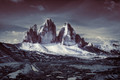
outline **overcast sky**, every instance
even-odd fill
[[[99,38],[116,39],[120,39],[120,0],[0,0],[0,42],[16,43],[21,42],[23,38],[25,33],[24,32],[28,30],[29,27],[37,23],[38,27],[43,24],[46,19],[47,18],[51,18],[54,22],[57,27],[57,30],[58,32],[65,22],[69,22],[76,31],[77,34],[78,32],[81,36],[84,35],[84,37],[89,38]]]

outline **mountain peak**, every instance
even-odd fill
[[[52,21],[51,18],[47,18],[46,21]]]
[[[48,26],[54,23],[53,22],[50,18],[47,18],[45,22],[45,25]]]
[[[25,42],[38,43],[50,43],[55,42],[56,36],[56,27],[53,21],[49,18],[47,18],[47,21],[46,19],[45,24],[40,27],[40,30],[37,29],[37,25],[36,24],[33,26],[29,28],[31,29],[28,30],[24,40],[22,41]]]
[[[32,29],[32,30],[37,32],[37,25],[35,24],[31,27],[29,28]]]
[[[75,36],[76,34],[74,30],[68,22],[64,23],[63,27],[60,31],[58,36],[58,40],[64,45],[70,45],[68,46],[76,44],[75,41]]]
[[[37,30],[37,25],[35,24],[34,26],[30,27],[30,28],[27,32],[24,40],[23,41],[23,42],[27,42],[36,43],[38,41]]]
[[[73,30],[72,25],[71,27],[70,23],[66,22],[67,23],[64,23],[63,27],[68,30],[71,30],[69,29]]]
[[[42,25],[38,31],[36,23],[34,26],[30,27],[30,29],[28,30],[24,40],[22,41],[25,42],[36,43],[40,43],[44,44],[51,43],[59,42],[63,44],[63,45],[67,45],[69,46],[77,44],[79,44],[83,46],[87,45],[85,44],[87,43],[83,40],[85,39],[79,38],[81,37],[77,34],[76,33],[72,26],[68,22],[64,23],[63,27],[60,31],[57,37],[56,34],[56,27],[53,21],[49,18],[47,18],[44,25]]]
[[[71,25],[67,22],[65,22],[64,25],[66,26]]]
[[[49,18],[47,18],[44,25],[42,26],[41,27],[39,35],[41,38],[41,43],[50,43],[55,42],[56,36],[56,27],[53,21]]]

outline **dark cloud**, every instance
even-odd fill
[[[14,25],[10,25],[4,24],[1,23],[0,26],[0,32],[11,31],[19,31],[17,32],[25,31],[28,29],[26,28]]]
[[[9,0],[16,3],[24,1],[25,0]]]
[[[55,23],[57,26],[57,30],[59,30],[64,23],[67,22],[71,23],[72,26],[80,30],[77,30],[78,34],[81,30],[82,28],[83,27],[89,31],[89,29],[92,29],[91,34],[93,30],[98,30],[99,32],[99,28],[102,36],[102,33],[109,35],[112,37],[118,36],[119,35],[120,25],[119,23],[120,19],[120,15],[119,17],[120,11],[120,0],[0,0],[0,23],[2,23],[2,25],[0,25],[0,31],[5,30],[23,31],[35,24],[38,24],[39,26],[44,22],[47,17],[52,18],[52,19]],[[91,32],[88,32],[83,31],[84,33],[82,34],[88,33],[90,33]],[[11,25],[15,25],[14,27],[10,27]],[[104,27],[104,30],[101,30],[101,28],[103,29]],[[95,34],[95,31],[94,32],[93,34]],[[83,33],[79,33],[81,34]]]

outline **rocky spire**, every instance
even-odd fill
[[[60,31],[56,39],[56,27],[54,23],[51,19],[48,18],[43,25],[43,27],[42,25],[38,31],[36,23],[34,26],[30,27],[30,28],[27,32],[24,40],[23,41],[23,42],[38,43],[46,44],[49,43],[55,43],[57,41],[64,45],[70,46],[73,45],[78,44],[80,48],[81,47],[84,47],[86,44],[87,46],[87,44],[84,39],[85,38],[81,38],[78,33],[77,35],[75,32],[75,31],[69,23],[65,23],[63,26],[63,27]]]
[[[25,42],[38,43],[51,43],[56,41],[56,27],[54,23],[54,21],[53,23],[51,19],[47,19],[44,24],[45,25],[41,26],[40,31],[39,29],[39,33],[38,31],[36,23],[34,26],[30,27],[30,28],[27,32],[24,40],[22,41]]]
[[[83,47],[87,45],[89,43],[85,42],[84,38],[81,38],[80,35],[75,33],[75,31],[69,23],[65,23],[63,27],[60,31],[57,38],[59,40],[57,41],[64,45],[70,46],[73,45],[78,44],[79,47]]]
[[[38,36],[42,37],[41,38],[41,43],[51,43],[56,41],[56,27],[54,23],[54,21],[53,23],[51,19],[47,19],[44,24],[45,25],[41,26]]]
[[[30,28],[26,33],[25,40],[24,38],[23,42],[29,42],[34,43],[38,42],[37,29],[37,25],[35,24],[34,26],[30,27]]]
[[[60,31],[58,35],[58,41],[64,45],[70,45],[68,46],[76,44],[75,41],[75,36],[76,34],[74,30],[69,23],[65,23],[63,27]]]

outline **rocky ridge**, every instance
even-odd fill
[[[44,24],[45,25],[42,25],[38,30],[36,23],[34,26],[30,27],[30,29],[28,30],[24,39],[23,42],[38,43],[42,44],[53,43],[60,43],[64,45],[69,46],[77,44],[81,47],[83,47],[87,45],[89,43],[85,42],[84,38],[81,38],[79,34],[75,34],[77,33],[75,31],[69,23],[65,23],[61,29],[57,37],[56,32],[56,26],[52,20],[51,19],[47,19]]]

